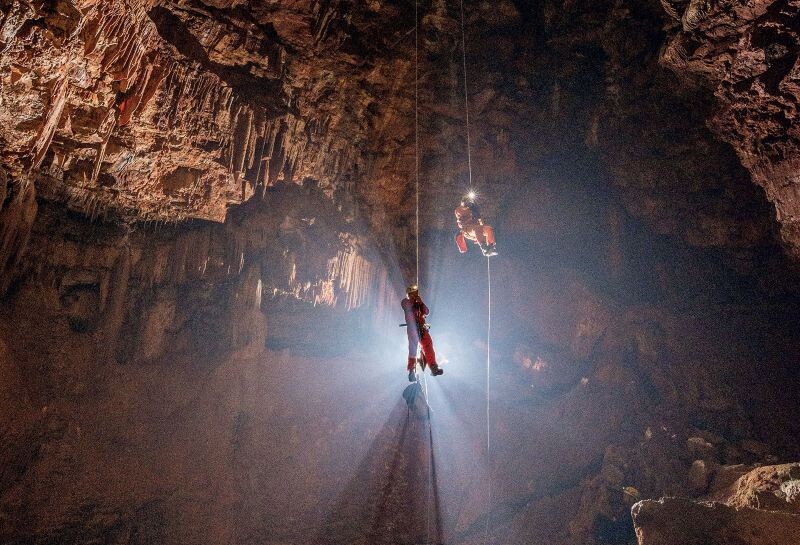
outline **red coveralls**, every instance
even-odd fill
[[[409,347],[407,371],[413,371],[415,368],[418,344],[420,346],[425,363],[433,369],[437,369],[436,357],[431,336],[427,329],[424,327],[426,323],[425,318],[429,313],[429,309],[418,296],[414,301],[407,297],[402,300],[401,305],[404,311],[407,328]]]
[[[490,225],[485,225],[481,219],[475,217],[472,207],[462,205],[455,209],[455,215],[460,232],[456,235],[455,240],[461,254],[467,252],[467,247],[466,240],[470,240],[475,242],[482,248],[487,245],[491,245],[495,244],[495,238],[493,229]]]

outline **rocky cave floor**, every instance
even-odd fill
[[[697,545],[800,545],[800,229],[800,3],[796,0],[472,0],[464,2],[467,79],[463,74],[459,3],[421,0],[415,41],[414,2],[390,0],[0,0],[0,542],[12,545],[412,544]],[[445,375],[408,385],[399,298],[415,276],[415,154],[420,170],[420,285],[432,312],[433,336]],[[491,259],[491,331],[487,264],[473,246],[464,257],[455,250],[452,208],[471,181],[499,240],[500,256]],[[469,172],[464,104],[465,80],[471,120]]]

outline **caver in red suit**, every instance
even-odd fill
[[[490,225],[485,225],[481,218],[479,209],[475,203],[469,196],[465,196],[462,200],[460,204],[455,210],[455,215],[459,231],[455,238],[456,243],[460,252],[464,254],[467,250],[467,245],[466,240],[470,240],[476,243],[480,248],[483,254],[488,257],[497,255],[495,237],[493,229]]]
[[[416,381],[415,369],[417,361],[417,349],[421,347],[423,367],[428,364],[433,375],[437,376],[443,374],[437,363],[432,341],[425,318],[429,314],[429,310],[420,297],[417,286],[410,286],[407,290],[407,297],[402,300],[401,305],[404,311],[407,329],[409,348],[407,366],[410,381]]]

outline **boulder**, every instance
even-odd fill
[[[716,502],[700,502],[679,498],[664,498],[658,501],[646,500],[633,505],[632,512],[636,534],[639,545],[709,545],[713,544],[748,545],[800,545],[800,516],[788,513],[768,511],[746,507],[737,508]]]
[[[647,500],[636,503],[631,510],[639,545],[689,545],[720,544],[751,545],[789,545],[800,544],[800,462],[773,466],[760,467],[747,471],[747,466],[724,466],[718,469],[706,501],[695,501],[683,498],[663,498],[657,501]],[[698,489],[705,474],[701,471],[697,460],[690,471],[690,486]]]

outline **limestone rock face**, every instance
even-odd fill
[[[774,207],[781,229],[781,238],[792,254],[796,256],[798,243],[796,180],[800,148],[800,139],[797,133],[800,86],[798,82],[798,44],[800,40],[797,22],[800,11],[800,3],[789,1],[754,1],[745,5],[735,2],[663,2],[672,19],[670,35],[661,60],[683,80],[708,88],[714,93],[716,108],[708,123],[715,133],[734,147],[742,163],[752,175],[753,181],[762,186]]]
[[[712,542],[768,545],[782,543],[791,544],[800,543],[800,504],[798,500],[797,488],[800,464],[758,467],[749,471],[741,466],[719,468],[713,489],[707,496],[708,501],[694,501],[687,499],[667,498],[657,501],[649,500],[638,503],[631,509],[639,545],[660,545],[704,543]],[[731,484],[726,475],[745,472]]]
[[[62,323],[77,333],[93,335],[112,360],[138,362],[153,361],[170,352],[202,348],[203,352],[236,349],[251,345],[263,348],[266,328],[261,304],[291,302],[350,310],[374,304],[375,286],[385,272],[378,266],[375,252],[348,230],[338,211],[319,190],[316,195],[290,185],[283,191],[271,191],[264,202],[270,207],[229,219],[225,224],[203,224],[159,232],[155,230],[102,229],[100,233],[80,218],[72,218],[48,204],[41,210],[31,233],[28,250],[16,277],[15,301],[38,308],[39,318]],[[27,314],[21,306],[11,312]]]
[[[721,501],[733,507],[738,508],[748,507],[773,511],[783,511],[800,515],[800,506],[797,488],[800,483],[800,464],[794,463],[775,466],[765,466],[756,468],[743,475],[728,487],[720,487],[709,496],[716,501]]]
[[[764,545],[795,544],[800,543],[800,516],[789,514],[745,507],[738,509],[722,504],[694,502],[690,500],[669,498],[657,501],[648,500],[634,505],[633,514],[639,545],[698,545],[706,543],[735,543],[745,545]]]
[[[391,98],[387,85],[395,84],[378,74],[369,46],[356,58],[341,45],[348,37],[350,18],[336,2],[288,2],[244,9],[237,2],[72,1],[33,3],[9,0],[2,5],[2,55],[0,61],[4,77],[0,107],[2,164],[15,180],[31,174],[41,196],[92,216],[112,214],[125,218],[176,221],[189,217],[223,221],[227,207],[244,201],[280,180],[297,181],[310,177],[323,182],[330,193],[365,165],[355,151],[380,108],[375,101]],[[368,44],[379,20],[363,23],[360,38]],[[396,16],[395,10],[385,10],[372,18]]]

